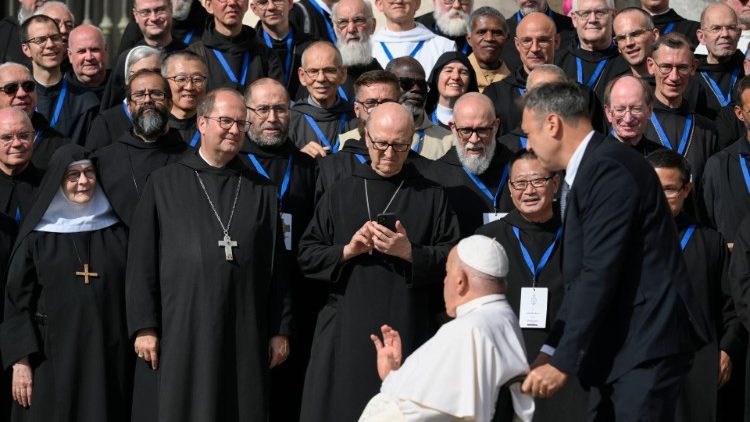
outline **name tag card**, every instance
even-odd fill
[[[487,224],[503,218],[508,214],[506,213],[483,213],[483,224]]]
[[[288,213],[281,213],[282,226],[283,230],[284,243],[285,247],[288,251],[292,249],[292,214]]]
[[[519,315],[519,323],[521,328],[534,328],[541,329],[546,328],[548,296],[548,289],[538,287],[534,288],[526,287],[521,289],[521,295]]]

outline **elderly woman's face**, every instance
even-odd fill
[[[96,187],[96,173],[93,164],[89,163],[83,163],[74,165],[68,167],[64,175],[62,183],[63,192],[69,201],[79,204],[83,204],[89,202],[93,197]]]

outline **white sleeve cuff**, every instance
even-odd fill
[[[545,344],[541,347],[540,351],[551,356],[554,356],[556,349],[546,344]]]

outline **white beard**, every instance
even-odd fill
[[[172,0],[173,14],[173,19],[181,21],[186,19],[190,13],[192,4],[192,0]]]
[[[443,34],[452,37],[462,36],[467,34],[467,24],[468,26],[470,16],[462,10],[453,10],[443,13],[436,9],[433,13],[437,26]]]
[[[336,41],[336,45],[342,56],[343,64],[344,66],[367,65],[372,61],[372,49],[369,40],[362,40],[347,42],[342,39]]]
[[[485,149],[484,155],[476,157],[475,156],[467,157],[465,148],[463,148],[454,141],[458,158],[462,165],[474,174],[479,175],[484,173],[488,169],[495,152],[496,146],[496,142],[493,140],[487,148],[482,144],[481,144]]]

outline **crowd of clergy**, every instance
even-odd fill
[[[744,0],[719,0],[703,9],[698,23],[684,18],[665,0],[641,0],[641,6],[616,10],[613,0],[573,0],[567,11],[553,11],[544,0],[517,0],[517,12],[506,17],[493,7],[474,7],[473,0],[432,0],[432,12],[416,17],[421,0],[132,0],[132,18],[113,52],[100,28],[84,23],[60,1],[20,0],[20,11],[0,23],[0,421],[275,421],[612,421],[601,409],[601,390],[617,376],[594,382],[573,370],[564,386],[545,388],[523,378],[560,352],[553,327],[571,289],[562,269],[569,176],[552,168],[525,131],[533,92],[552,86],[585,102],[586,122],[629,161],[633,150],[662,186],[652,199],[669,219],[684,258],[680,269],[710,327],[668,399],[667,421],[750,421],[750,218],[750,7]],[[588,328],[591,332],[624,330],[603,303]],[[612,400],[616,420],[631,420],[623,404]],[[260,19],[254,28],[242,23],[249,10]],[[644,353],[651,359],[671,354],[669,347]],[[373,6],[385,17],[377,28]]]

